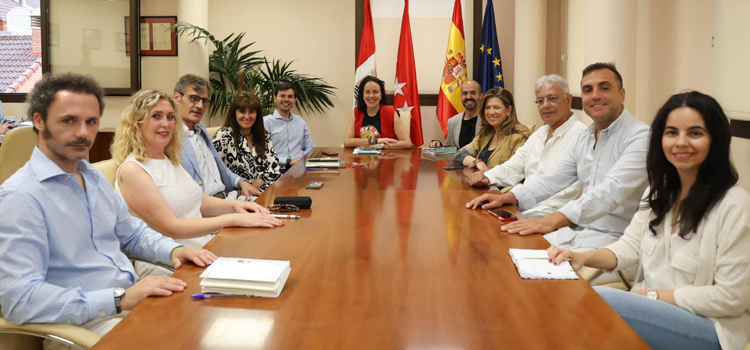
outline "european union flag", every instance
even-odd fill
[[[482,33],[481,45],[478,52],[479,56],[476,79],[481,84],[483,93],[493,87],[504,87],[504,78],[502,72],[500,49],[498,44],[494,12],[494,8],[492,0],[488,0],[485,12]]]

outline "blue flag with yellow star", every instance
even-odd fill
[[[493,87],[504,87],[504,78],[502,72],[502,64],[495,23],[494,8],[492,0],[488,0],[483,23],[481,44],[478,51],[479,56],[476,79],[481,85],[483,93]]]

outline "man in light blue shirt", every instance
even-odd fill
[[[488,209],[510,204],[518,205],[521,210],[525,210],[557,193],[578,180],[583,188],[582,196],[578,199],[567,203],[557,211],[542,218],[532,218],[502,226],[503,230],[513,233],[525,234],[557,232],[545,237],[553,244],[563,248],[581,251],[596,249],[617,241],[627,227],[638,208],[639,202],[647,186],[646,155],[648,146],[649,126],[635,119],[624,107],[625,91],[622,86],[622,79],[613,64],[597,63],[584,68],[582,80],[582,99],[584,111],[594,120],[593,124],[579,134],[553,169],[541,176],[529,180],[504,195],[485,194],[468,203],[466,207]]]
[[[274,90],[274,101],[276,108],[272,114],[264,116],[263,120],[265,129],[270,133],[274,148],[279,158],[281,165],[282,171],[285,171],[299,160],[303,156],[314,149],[314,144],[311,138],[309,130],[304,120],[298,115],[290,112],[296,103],[295,91],[293,84],[286,82],[282,82],[277,84]]]
[[[119,322],[127,310],[131,310],[148,296],[167,296],[184,290],[186,284],[178,279],[164,276],[139,279],[125,253],[151,261],[172,264],[177,268],[189,260],[203,267],[214,261],[215,255],[203,249],[181,247],[171,239],[152,230],[142,221],[131,216],[122,197],[116,194],[106,178],[85,160],[96,136],[103,107],[101,88],[93,79],[75,74],[46,75],[28,96],[29,114],[39,135],[39,144],[34,150],[30,160],[0,187],[0,210],[6,215],[0,223],[0,301],[3,316],[14,323],[59,323],[80,325],[102,335]]]

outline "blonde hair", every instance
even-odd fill
[[[484,95],[482,99],[479,111],[480,121],[482,122],[482,126],[478,135],[480,138],[480,143],[488,143],[491,139],[494,133],[494,128],[487,122],[484,110],[489,100],[495,98],[499,99],[506,109],[511,107],[511,110],[509,114],[503,122],[500,127],[502,135],[506,137],[516,133],[525,133],[529,132],[528,128],[518,122],[513,95],[507,90],[500,87],[494,87],[487,91]]]
[[[148,153],[143,141],[143,137],[141,126],[147,119],[150,110],[162,100],[168,101],[174,110],[175,120],[175,129],[171,139],[165,149],[165,156],[170,160],[172,164],[177,165],[181,164],[181,141],[183,137],[182,121],[175,103],[170,96],[158,91],[152,90],[141,90],[132,96],[127,107],[122,114],[121,122],[116,131],[113,143],[110,148],[112,158],[118,167],[131,153],[139,162],[143,162],[149,159]]]

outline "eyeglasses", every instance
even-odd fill
[[[546,101],[550,102],[550,104],[554,104],[558,101],[559,97],[555,95],[551,95],[546,98],[537,98],[534,102],[536,105],[540,107],[545,104],[545,100]]]
[[[275,204],[270,206],[267,208],[271,211],[282,212],[295,212],[299,210],[299,207],[295,205],[289,204]]]
[[[198,102],[202,101],[204,106],[207,106],[209,102],[209,98],[202,98],[198,95],[194,94],[180,94],[183,96],[187,96],[190,101],[194,104],[198,104]]]

